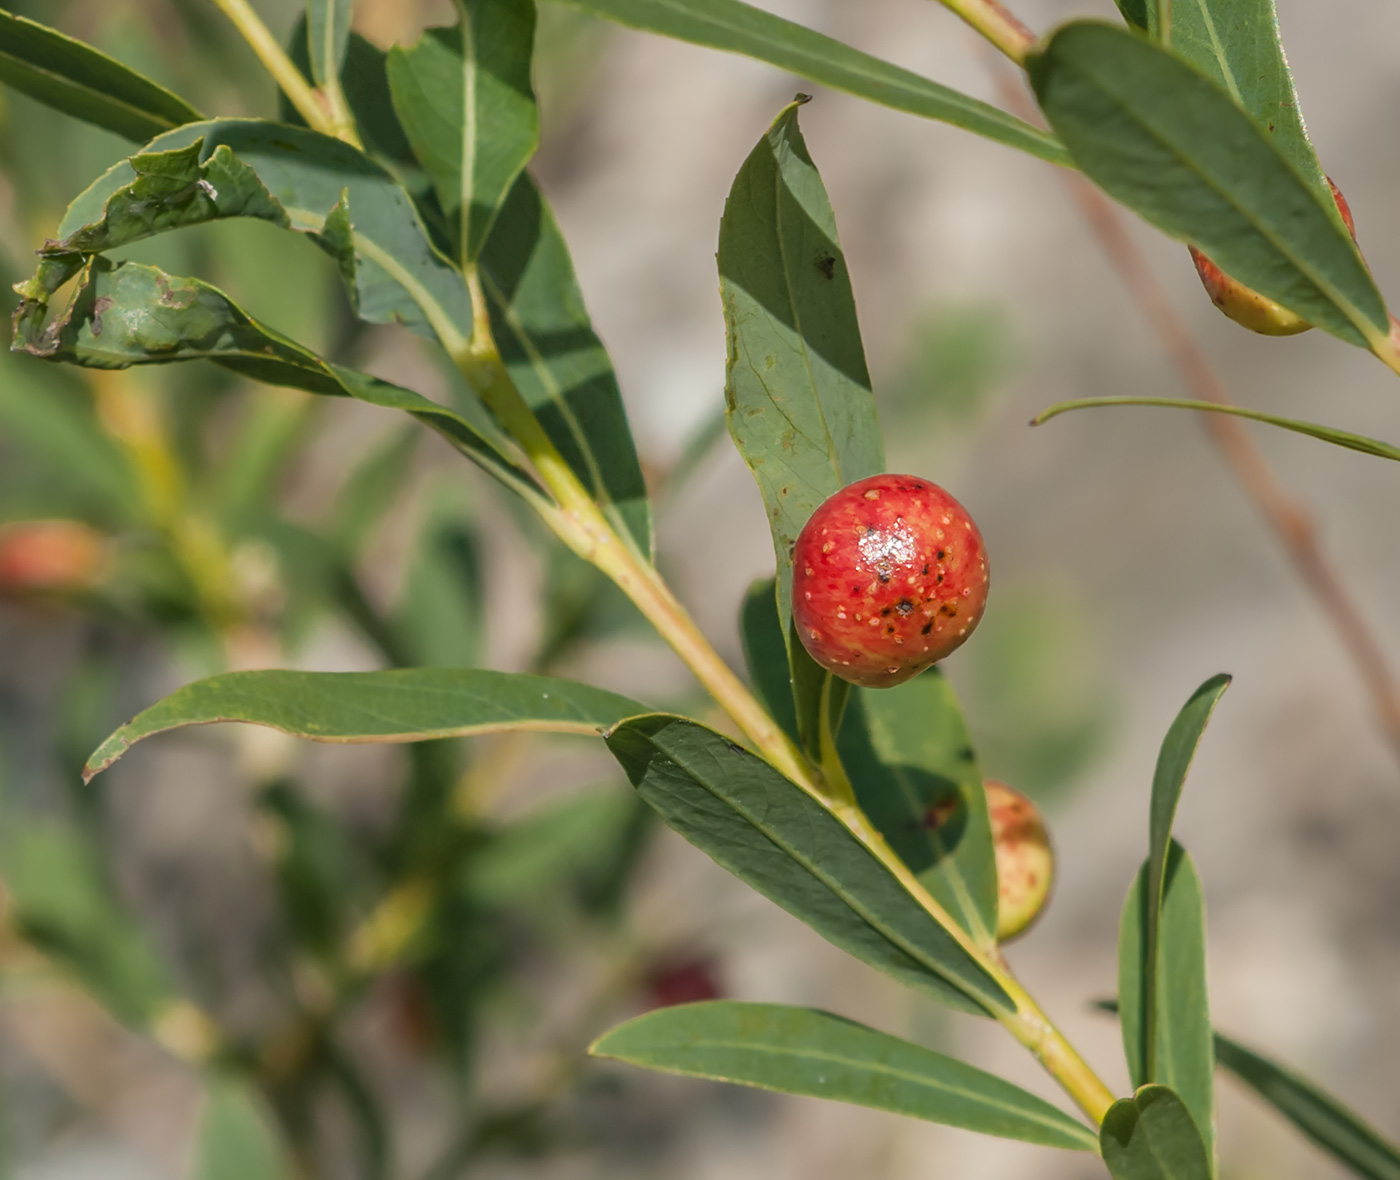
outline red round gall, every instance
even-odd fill
[[[838,677],[865,687],[889,687],[905,682],[962,645],[984,613],[988,586],[988,568],[983,538],[964,507],[941,487],[921,477],[887,474],[870,477],[843,488],[818,507],[800,533],[793,549],[792,606],[797,634],[815,661]]]

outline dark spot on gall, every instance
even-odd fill
[[[921,630],[921,633],[926,636],[932,632],[934,624],[932,620],[931,620],[925,624]]]
[[[895,608],[901,616],[908,616],[914,610],[914,604],[907,598],[903,598],[896,604]]]
[[[936,560],[940,561],[944,560],[946,554],[945,550],[940,549],[936,553]]]
[[[892,635],[895,633],[895,628],[892,624],[887,626],[886,631],[887,634]]]
[[[940,572],[937,576],[936,581],[941,584],[944,580],[945,575]]]
[[[887,570],[882,570],[877,573],[878,579],[881,583],[889,583],[891,575]]]
[[[922,569],[922,576],[928,576],[930,572],[930,566],[926,563]]]
[[[891,607],[885,607],[880,611],[881,617],[887,617],[891,612]]]

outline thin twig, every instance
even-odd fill
[[[1203,413],[1204,426],[1248,496],[1277,537],[1297,571],[1333,625],[1365,685],[1389,744],[1400,758],[1400,683],[1389,667],[1379,641],[1322,547],[1312,514],[1290,494],[1240,421],[1223,415]],[[1104,250],[1166,350],[1183,381],[1198,400],[1230,405],[1228,390],[1181,317],[1114,205],[1082,174],[1059,170]],[[1037,120],[1035,108],[1000,68],[997,83],[1006,104],[1025,119]]]

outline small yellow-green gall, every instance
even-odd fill
[[[1053,882],[1054,858],[1044,820],[1038,809],[1025,795],[996,780],[987,780],[985,785],[995,853],[999,894],[997,938],[1001,943],[1021,935],[1033,924],[1045,906]]]
[[[1230,319],[1256,333],[1273,336],[1290,336],[1310,330],[1313,324],[1269,298],[1246,286],[1223,271],[1208,257],[1194,246],[1190,246],[1189,251],[1203,285],[1214,304]],[[1346,199],[1329,177],[1328,183],[1338,209],[1355,242],[1356,236],[1354,219]]]

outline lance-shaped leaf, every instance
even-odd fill
[[[996,944],[998,897],[996,866],[983,776],[952,686],[935,668],[892,690],[855,689],[840,732],[840,752],[860,806],[922,883],[978,943],[988,949]]]
[[[1069,158],[1053,136],[990,105],[860,51],[842,42],[738,0],[565,0],[580,9],[624,25],[760,60],[809,80],[897,110],[945,122],[1057,164],[1069,165]]]
[[[1364,1180],[1400,1180],[1400,1146],[1385,1138],[1354,1112],[1310,1082],[1227,1037],[1217,1034],[1215,1040],[1217,1060],[1298,1128],[1309,1139]]]
[[[216,1076],[211,1080],[200,1120],[192,1174],[195,1180],[290,1180],[296,1173],[276,1130],[276,1126],[257,1091],[242,1081],[229,1077]]]
[[[1166,864],[1166,883],[1155,928],[1155,971],[1149,978],[1149,915],[1148,864],[1138,874],[1125,902],[1119,935],[1119,1010],[1130,1075],[1136,1085],[1157,1081],[1176,1092],[1195,1122],[1208,1155],[1214,1155],[1214,1055],[1208,1003],[1204,899],[1200,881],[1191,859],[1174,841]],[[1154,1036],[1150,1053],[1145,1037]],[[1144,986],[1150,977],[1154,986]]]
[[[105,740],[90,758],[84,773],[89,779],[108,767],[138,741],[179,727],[237,721],[271,728],[314,741],[342,743],[400,743],[514,730],[592,735],[645,708],[623,696],[564,679],[472,669],[420,668],[361,673],[324,673],[277,670],[226,673],[187,685],[144,711]]]
[[[1197,244],[1228,274],[1346,341],[1363,346],[1385,341],[1390,326],[1384,302],[1334,207],[1218,84],[1178,57],[1130,31],[1091,21],[1063,25],[1027,63],[1031,79],[1044,112],[1081,169],[1108,193],[1169,234]]]
[[[58,110],[139,143],[170,129],[204,118],[195,108],[162,86],[86,44],[46,26],[8,12],[0,11],[0,81]]]
[[[413,46],[392,48],[388,57],[388,74],[396,113],[456,230],[463,265],[475,263],[499,210],[517,177],[538,146],[539,119],[531,81],[531,63],[535,25],[534,0],[475,0],[462,6],[457,27],[429,29]]]
[[[643,798],[659,812],[666,823],[724,867],[842,949],[882,971],[961,1010],[986,1013],[1011,1010],[1011,1000],[977,960],[828,809],[764,761],[716,733],[686,718],[658,714],[629,719],[607,735],[608,745]]]
[[[471,320],[471,302],[463,276],[433,246],[409,194],[382,168],[350,145],[313,131],[255,120],[226,119],[190,125],[157,138],[141,153],[111,168],[71,204],[59,229],[59,239],[45,246],[46,268],[57,273],[56,280],[41,272],[21,294],[32,295],[36,286],[50,290],[72,273],[83,254],[113,249],[167,230],[233,216],[257,217],[308,235],[337,259],[360,318],[377,323],[403,323],[422,334],[441,339],[450,352],[463,351]]]
[[[521,173],[510,192],[479,260],[495,343],[515,385],[569,465],[622,535],[649,561],[653,550],[652,516],[646,488],[614,370],[605,348],[594,332],[582,298],[565,241],[546,202],[529,176]]]
[[[841,487],[884,469],[883,447],[848,274],[827,195],[797,126],[798,102],[783,111],[746,160],[731,189],[721,224],[718,259],[728,341],[726,393],[730,431],[762,494],[774,541],[780,622],[786,633],[791,621],[791,550],[801,529],[818,506]]]
[[[1114,1180],[1210,1180],[1213,1174],[1208,1153],[1190,1114],[1178,1096],[1165,1086],[1150,1085],[1140,1088],[1134,1096],[1116,1102],[1105,1116],[1100,1132],[1101,1153]]]
[[[320,87],[338,83],[348,50],[353,0],[308,0],[306,8],[306,31],[308,58],[313,80]]]
[[[1400,460],[1400,447],[1325,425],[1296,420],[1242,407],[1197,400],[1130,396],[1071,400],[1056,404],[1036,416],[1030,424],[1037,425],[1066,412],[1103,406],[1144,406],[1182,409],[1225,414],[1257,421],[1361,453],[1392,460]]]
[[[511,445],[492,420],[479,406],[473,419],[388,382],[330,363],[252,318],[217,289],[196,279],[168,275],[158,269],[133,262],[116,263],[98,254],[84,266],[68,307],[46,324],[47,300],[34,291],[16,313],[14,348],[45,359],[98,368],[113,368],[201,359],[210,360],[259,381],[298,388],[322,395],[344,396],[408,413],[432,428],[508,487],[528,496],[543,494],[530,476],[513,462]]]
[[[1169,44],[1173,51],[1217,82],[1254,121],[1299,174],[1308,181],[1326,205],[1334,205],[1327,181],[1305,129],[1291,72],[1284,52],[1274,0],[1171,0]]]
[[[1098,1145],[1093,1132],[1050,1104],[997,1077],[952,1058],[826,1012],[782,1005],[719,1001],[659,1009],[612,1029],[590,1047],[590,1054],[666,1072],[851,1103],[991,1135],[1065,1149],[1095,1151]]]

